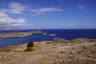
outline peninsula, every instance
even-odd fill
[[[12,33],[2,33],[0,34],[0,38],[4,38],[13,37],[20,37],[31,36],[33,34],[40,34],[44,32],[41,31],[33,31],[29,32],[24,32]]]

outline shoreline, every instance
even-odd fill
[[[50,43],[52,42],[59,43],[57,42],[62,43],[71,43],[69,42],[73,43],[77,43],[88,42],[96,42],[96,39],[84,38],[77,38],[69,40],[61,38],[57,38],[49,41],[48,40],[46,41],[42,41],[32,42],[35,43],[42,43],[40,42],[45,43]],[[13,46],[12,47],[20,45],[24,45],[28,43],[28,42],[23,44],[11,45],[7,46],[1,47],[0,48],[9,47]],[[30,42],[32,41],[28,41]]]
[[[29,51],[25,51],[26,47],[27,44],[28,46],[28,43],[19,45],[13,46],[2,48],[0,48],[0,60],[1,64],[30,64],[28,63],[33,64],[94,64],[96,63],[95,59],[96,61],[96,39],[90,39],[78,38],[80,39],[68,40],[63,39],[52,41],[35,42],[37,43],[34,42],[34,44],[32,48],[34,50]]]
[[[96,39],[88,38],[77,38],[69,40],[67,39],[59,38],[55,38],[52,40],[48,40],[44,41],[46,40],[42,41],[36,41],[38,42],[35,41],[31,41],[35,43],[46,42],[48,43],[53,42],[66,43],[72,42],[70,43],[76,42],[80,42],[78,43],[85,42],[94,42],[92,41],[96,42]],[[21,44],[13,45],[6,46],[0,47],[0,48],[13,46],[23,45],[23,44],[22,42]],[[27,42],[25,43],[24,44],[25,44],[29,43]],[[29,42],[31,42],[30,40]]]

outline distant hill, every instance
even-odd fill
[[[0,30],[16,30],[20,28],[14,27],[0,27]]]

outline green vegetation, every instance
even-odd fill
[[[26,51],[33,51],[33,47],[34,43],[33,42],[29,42],[27,45],[27,47]]]

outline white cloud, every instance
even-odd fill
[[[26,10],[26,6],[25,6],[22,4],[14,2],[10,3],[8,5],[9,9],[10,7],[10,12],[13,13],[18,13],[16,14],[24,12]]]
[[[62,10],[63,9],[55,8],[41,8],[37,9],[33,9],[30,11],[34,14],[32,15],[40,15],[44,13],[51,12],[61,12]]]
[[[59,28],[68,29],[92,29],[96,28],[96,24],[85,24],[81,23],[83,24],[67,24],[62,27]]]
[[[4,13],[0,13],[0,17],[3,17],[8,15]]]
[[[9,9],[4,8],[0,8],[0,12],[5,13],[9,13]]]
[[[27,11],[29,12],[32,11],[30,12],[34,15],[40,15],[44,13],[51,12],[61,12],[63,10],[59,8],[38,8],[36,9],[30,8],[27,6],[21,3],[13,2],[10,3],[9,2],[7,8],[0,8],[0,12],[7,13],[15,14],[19,14],[23,13]],[[30,9],[31,9],[32,10],[30,10]]]
[[[0,23],[3,24],[8,24],[12,23],[13,19],[9,17],[0,17]]]
[[[0,8],[0,12],[10,13],[17,14],[24,13],[22,12],[26,11],[26,8],[28,8],[24,5],[20,3],[12,2],[8,4],[8,8]]]
[[[0,26],[21,26],[26,25],[26,20],[22,18],[16,19],[10,17],[6,14],[4,13],[0,13],[1,14],[2,14],[0,17]]]
[[[26,22],[27,21],[21,18],[20,18],[16,20],[15,21],[15,22],[21,24]]]

